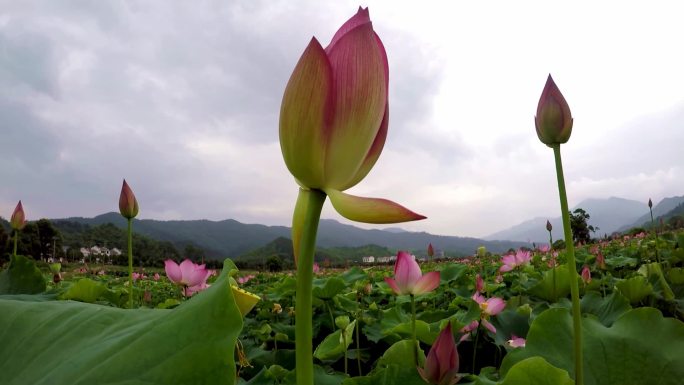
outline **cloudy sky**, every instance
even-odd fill
[[[357,10],[357,1],[252,0],[248,1],[0,1],[0,216],[9,217],[18,199],[22,200],[29,219],[96,215],[117,209],[122,177],[127,179],[139,200],[141,219],[234,219],[248,223],[289,225],[298,188],[284,165],[279,148],[278,118],[283,89],[296,62],[313,34],[326,46],[339,26]],[[400,225],[405,229],[452,235],[483,236],[537,216],[559,216],[552,150],[538,142],[532,118],[548,73],[552,74],[569,102],[575,120],[572,138],[563,151],[571,207],[586,198],[616,196],[643,201],[684,194],[684,99],[683,6],[676,2],[584,1],[568,2],[530,1],[446,2],[367,1],[374,27],[386,46],[390,68],[390,129],[385,149],[373,171],[349,193],[389,198],[429,217],[423,221]],[[323,216],[344,221],[327,203]]]

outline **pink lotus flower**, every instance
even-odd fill
[[[582,270],[581,273],[581,278],[584,283],[587,284],[591,282],[591,273],[588,265],[584,265]]]
[[[500,313],[505,308],[506,304],[502,298],[494,297],[487,299],[479,293],[475,293],[472,297],[473,300],[479,304],[481,312],[480,321],[474,320],[468,325],[461,329],[461,333],[467,333],[460,339],[463,341],[469,339],[471,332],[477,329],[478,325],[480,324],[492,333],[496,334],[496,329],[488,320],[489,316],[494,316]]]
[[[596,264],[597,264],[599,268],[604,270],[606,269],[606,265],[605,258],[601,252],[598,252],[597,256],[596,254]]]
[[[511,271],[517,267],[524,265],[530,262],[531,256],[530,251],[519,250],[514,254],[509,254],[502,257],[503,266],[499,269],[501,273],[502,272],[507,272]]]
[[[157,273],[155,273],[153,277],[154,281],[159,281],[160,277],[161,276]]]
[[[424,368],[418,368],[419,373],[424,380],[430,384],[445,385],[449,385],[457,383],[459,379],[458,375],[459,363],[459,358],[457,348],[454,340],[450,322],[440,333],[438,337],[432,346],[425,361]]]
[[[131,219],[137,216],[139,210],[138,203],[133,192],[127,183],[124,179],[120,195],[119,207],[121,215],[127,219]]]
[[[547,253],[551,249],[549,245],[545,244],[540,244],[538,248],[539,252],[543,253]]]
[[[313,266],[313,272],[314,274],[318,274],[320,271],[320,265],[319,267],[318,263],[314,263]]]
[[[394,279],[387,277],[384,279],[397,295],[402,295],[406,294],[417,295],[428,293],[437,288],[440,282],[440,273],[436,271],[427,273],[423,275],[417,262],[406,251],[400,251],[397,256],[397,260],[395,264],[394,273]]]
[[[517,337],[516,335],[512,335],[510,340],[507,341],[507,343],[510,347],[515,348],[525,347],[526,343],[525,339],[521,337]]]
[[[484,291],[484,282],[480,274],[477,274],[476,277],[476,293],[480,293]]]
[[[132,277],[133,281],[135,281],[147,278],[147,276],[142,273],[133,272]]]
[[[165,271],[170,281],[177,285],[184,287],[185,289],[192,288],[191,293],[198,291],[206,287],[206,281],[210,273],[205,267],[205,265],[198,265],[186,258],[180,265],[169,259],[165,261]]]
[[[21,201],[20,200],[14,210],[10,220],[10,225],[13,230],[19,230],[23,229],[26,223],[25,215]]]
[[[203,283],[197,285],[186,287],[185,286],[184,293],[185,297],[190,297],[195,294],[208,288],[211,286],[205,283],[207,282],[203,282]]]

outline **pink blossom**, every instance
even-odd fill
[[[550,251],[550,246],[546,244],[542,244],[540,245],[539,245],[538,249],[541,253],[545,253],[549,251]]]
[[[202,283],[194,286],[190,286],[185,288],[184,293],[185,296],[190,297],[196,293],[204,290],[211,286],[205,283],[207,282]]]
[[[463,341],[469,339],[470,332],[477,329],[478,325],[480,324],[495,335],[496,329],[488,320],[489,316],[494,316],[500,313],[505,308],[506,304],[502,298],[494,297],[487,299],[479,293],[476,292],[472,297],[475,302],[479,304],[481,313],[479,322],[478,320],[473,321],[468,325],[460,330],[461,332],[466,333],[460,340]]]
[[[484,291],[484,282],[480,274],[477,274],[476,277],[476,292],[479,293]]]
[[[438,337],[432,346],[425,361],[424,368],[418,368],[419,373],[424,380],[431,384],[444,385],[455,384],[458,380],[459,358],[457,348],[453,338],[450,322],[440,333]]]
[[[586,265],[585,264],[581,272],[581,278],[585,284],[587,284],[591,282],[591,273],[589,267]]]
[[[599,252],[596,256],[596,262],[599,268],[605,270],[606,268],[605,258],[601,252]]]
[[[319,267],[318,263],[314,263],[313,266],[313,272],[314,274],[318,274],[320,271],[320,265]]]
[[[141,280],[147,278],[147,276],[142,273],[133,272],[132,277],[133,281]]]
[[[385,277],[385,280],[397,295],[402,295],[406,294],[417,295],[424,294],[432,291],[437,288],[440,282],[440,273],[436,271],[427,273],[423,275],[419,265],[406,251],[399,251],[394,270],[394,278]]]
[[[517,337],[516,335],[512,335],[510,340],[507,341],[507,343],[510,347],[515,348],[525,347],[526,343],[525,339],[521,337]]]
[[[519,250],[514,254],[509,254],[502,257],[502,261],[503,265],[500,269],[501,272],[507,272],[511,271],[517,267],[529,263],[531,256],[530,251]]]
[[[193,287],[200,286],[205,283],[210,273],[205,267],[205,265],[198,265],[186,258],[180,265],[171,260],[165,260],[165,269],[167,276],[174,284],[188,288]]]
[[[157,281],[160,279],[160,275],[157,273],[155,273],[153,277],[154,280]]]

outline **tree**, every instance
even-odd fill
[[[584,210],[580,208],[578,208],[573,211],[569,213],[570,217],[570,223],[573,235],[574,242],[578,242],[587,243],[591,241],[591,233],[595,233],[599,228],[588,224],[588,220],[590,219],[590,215]]]

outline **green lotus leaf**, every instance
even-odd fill
[[[5,294],[36,294],[46,291],[46,283],[42,273],[35,265],[33,260],[24,256],[18,255],[12,258],[8,269],[0,272],[0,295]]]
[[[341,330],[337,330],[325,338],[314,351],[313,356],[320,360],[336,360],[343,356],[344,353],[351,344],[353,340],[353,334],[356,324],[356,320],[353,320],[344,330],[344,337],[343,339]]]
[[[20,301],[14,296],[0,296],[0,358],[0,384],[8,385],[144,384],[233,384],[235,377],[234,349],[237,337],[242,327],[242,318],[234,300],[227,279],[229,269],[225,267],[219,279],[209,288],[172,310],[156,309],[123,309],[70,301],[33,301],[25,295]]]
[[[615,285],[622,295],[624,295],[632,304],[636,304],[654,292],[653,287],[644,276],[636,276],[631,278],[620,281]]]
[[[640,385],[644,384],[679,385],[684,377],[684,332],[684,323],[676,319],[663,317],[657,309],[649,308],[639,308],[628,311],[615,321],[611,327],[607,327],[592,317],[583,318],[584,385]],[[504,360],[501,367],[501,373],[505,375],[512,370],[513,365],[529,357],[540,356],[556,367],[565,370],[574,378],[573,342],[572,337],[573,332],[571,313],[566,309],[556,308],[545,311],[534,320],[528,333],[526,347],[509,353]]]

